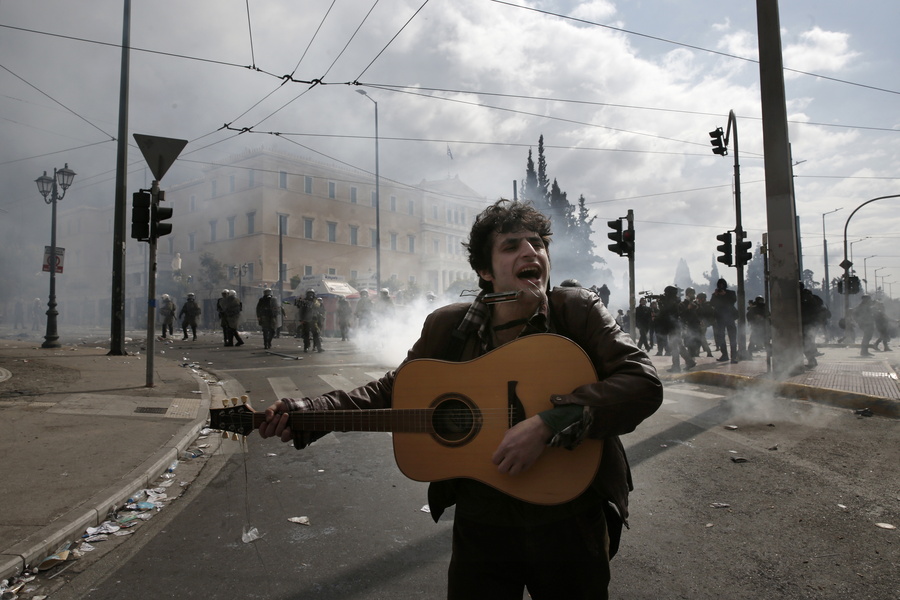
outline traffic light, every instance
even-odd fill
[[[735,247],[735,265],[745,265],[749,263],[752,258],[752,241],[745,241],[746,236],[746,232],[742,232],[738,235]]]
[[[161,207],[158,203],[154,203],[151,208],[151,215],[150,232],[151,238],[155,240],[172,232],[172,224],[162,222],[173,217],[173,209],[169,207]],[[158,200],[164,202],[164,192],[160,190]]]
[[[140,191],[133,194],[132,222],[131,233],[131,237],[140,241],[147,241],[150,236],[150,216],[151,196],[149,192]]]
[[[609,250],[621,256],[625,253],[623,246],[623,233],[622,228],[623,226],[621,218],[613,221],[608,221],[608,226],[614,231],[608,232],[608,238],[616,243],[608,245]]]
[[[727,148],[724,143],[723,137],[724,133],[723,129],[719,126],[716,130],[709,132],[712,146],[712,153],[723,156],[727,155]]]
[[[635,230],[630,226],[630,227],[622,232],[622,238],[621,247],[626,255],[631,256],[634,254],[635,246]]]
[[[858,276],[853,275],[849,277],[849,294],[857,294],[861,292],[860,280]]]
[[[717,258],[717,261],[725,264],[728,266],[733,266],[732,234],[728,232],[723,233],[716,236],[716,239],[723,243],[716,248],[722,255]]]

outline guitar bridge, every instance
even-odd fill
[[[524,407],[517,395],[516,388],[519,381],[507,381],[507,399],[509,423],[509,428],[511,428],[518,423],[525,420],[526,416]]]

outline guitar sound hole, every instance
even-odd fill
[[[443,396],[433,405],[432,424],[433,431],[439,442],[451,446],[462,445],[477,434],[481,426],[481,417],[476,408],[467,398],[458,396]]]

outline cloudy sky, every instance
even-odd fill
[[[163,189],[199,175],[201,169],[248,148],[263,147],[374,171],[374,105],[354,91],[362,88],[378,103],[382,176],[405,183],[456,176],[489,199],[511,195],[514,180],[523,178],[527,152],[543,134],[550,174],[573,201],[583,194],[595,220],[596,242],[614,275],[613,287],[624,287],[628,262],[606,250],[606,222],[634,210],[637,233],[636,288],[658,290],[672,282],[678,260],[684,257],[696,282],[713,265],[717,234],[735,226],[732,186],[733,161],[711,154],[708,131],[726,126],[729,109],[737,115],[741,157],[744,226],[755,243],[766,229],[761,115],[755,3],[704,0],[556,1],[429,0],[132,0],[128,192],[149,184],[150,176],[130,135],[135,132],[190,140],[180,159],[163,180]],[[828,0],[794,0],[780,3],[786,93],[804,266],[823,278],[823,213],[829,245],[830,275],[836,276],[841,259],[844,222],[855,208],[872,197],[900,193],[900,48],[896,0],[851,3]],[[123,9],[118,1],[4,0],[0,5],[0,221],[48,237],[49,215],[32,181],[66,162],[78,175],[64,202],[113,202]],[[875,286],[874,272],[900,285],[898,199],[875,202],[856,213],[849,226],[855,262]],[[734,271],[724,267],[722,273],[733,282]]]

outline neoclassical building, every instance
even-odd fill
[[[457,178],[408,184],[379,178],[380,222],[376,228],[376,177],[362,171],[258,148],[206,167],[201,178],[165,188],[165,203],[174,209],[172,234],[159,238],[157,288],[159,295],[171,288],[172,274],[180,270],[181,284],[204,300],[209,314],[220,290],[201,289],[201,257],[207,254],[230,268],[228,286],[255,300],[261,287],[278,287],[280,255],[284,295],[291,295],[290,279],[312,275],[333,275],[372,289],[376,284],[376,229],[380,231],[381,286],[397,290],[413,283],[420,290],[442,294],[454,281],[473,277],[462,247],[474,217],[489,203]],[[112,209],[71,209],[63,218],[72,225],[59,231],[59,245],[67,248],[66,271],[91,268],[95,275],[111,272]],[[147,244],[129,240],[126,261],[126,314],[137,320],[146,310]],[[79,290],[78,307],[65,305],[73,301],[72,297],[60,297],[61,319],[70,311],[71,320],[109,322],[109,287],[94,292]]]

